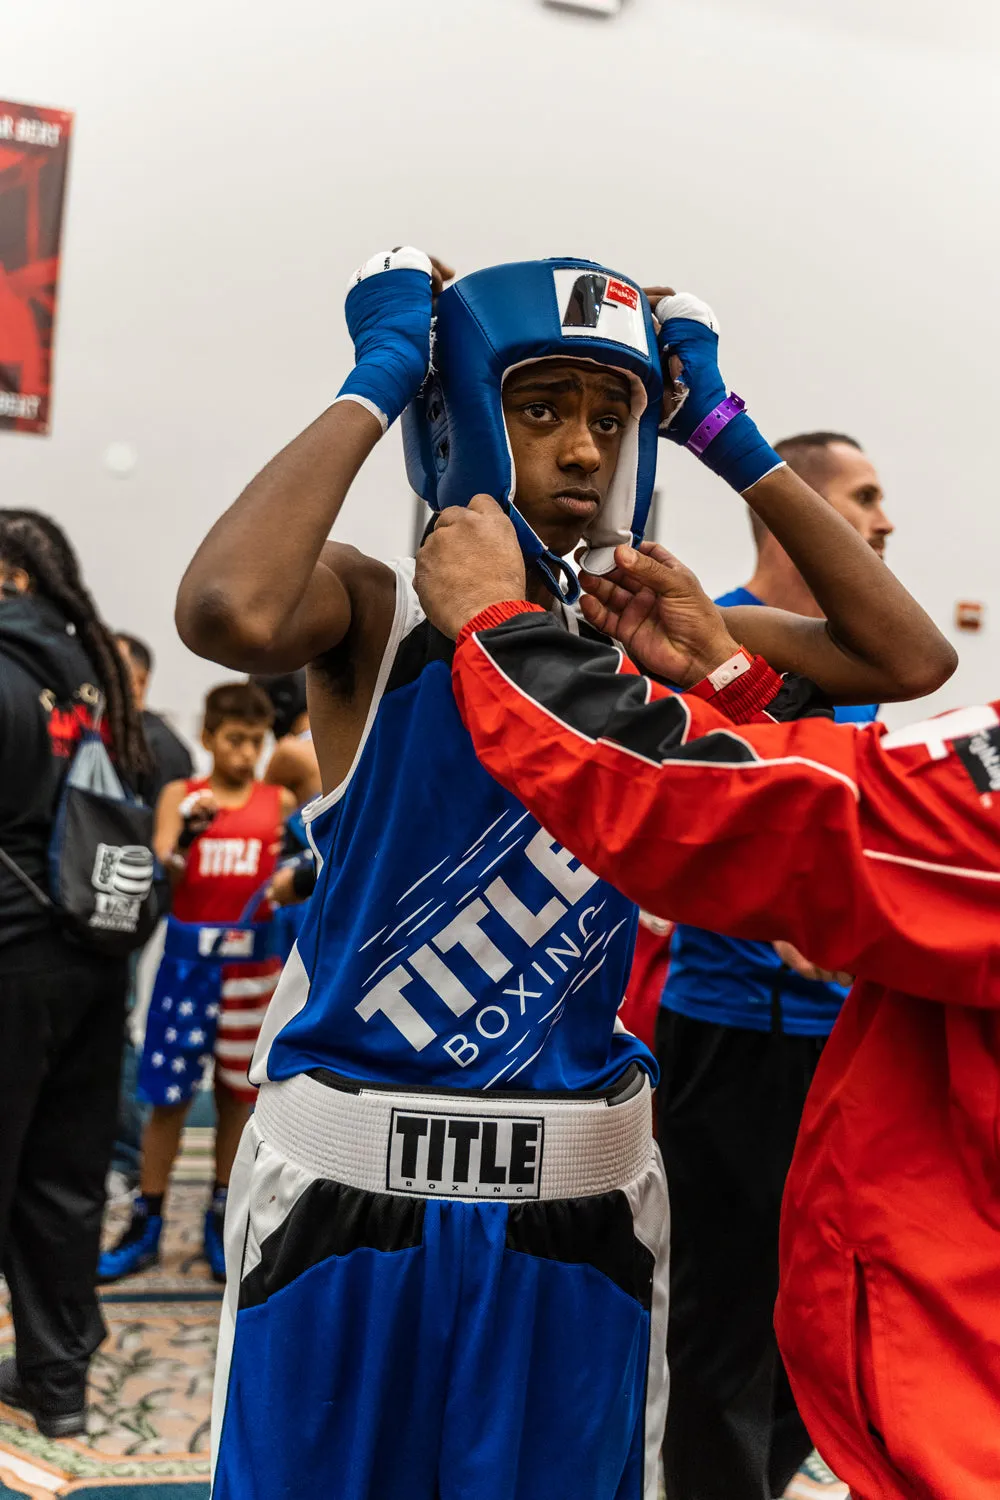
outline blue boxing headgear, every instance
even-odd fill
[[[633,416],[622,438],[616,470],[605,501],[583,533],[588,549],[584,562],[590,572],[609,573],[615,546],[641,540],[653,491],[663,386],[656,336],[647,299],[637,284],[593,262],[565,257],[501,265],[473,273],[446,289],[438,299],[431,374],[402,417],[407,476],[414,489],[435,510],[466,504],[476,493],[488,493],[509,510],[525,556],[536,564],[554,594],[572,603],[580,588],[569,565],[548,550],[516,507],[516,479],[501,400],[504,379],[515,368],[536,360],[558,357],[590,361],[612,368],[630,380]]]

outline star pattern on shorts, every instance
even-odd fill
[[[166,1090],[166,1100],[169,1102],[178,1102],[181,1098],[181,1089],[176,1085],[171,1085]]]
[[[173,1003],[172,998],[168,997],[163,999],[162,1004],[162,1010],[168,1012],[172,1009]]]
[[[162,1067],[165,1060],[163,1052],[155,1051],[151,1057],[151,1065],[156,1068]]]
[[[171,1068],[173,1072],[179,1074],[186,1071],[186,1061],[180,1057],[172,1059]]]
[[[190,1045],[199,1045],[205,1041],[205,1032],[200,1028],[193,1028],[188,1035],[188,1041]]]
[[[209,1019],[213,1019],[217,1017],[219,1013],[219,1004],[210,1004],[206,1009],[206,1015]]]
[[[188,1001],[182,1001],[178,1007],[178,1011],[181,1016],[190,1016],[194,1010],[194,1006],[192,1002]]]
[[[170,1027],[165,1030],[165,1038],[168,1043],[172,1043],[176,1041],[177,1037],[177,1032],[175,1028]]]
[[[199,1056],[198,1060],[199,1064],[203,1067],[207,1066],[212,1060],[211,1054],[207,1053]]]

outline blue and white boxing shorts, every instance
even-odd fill
[[[226,1221],[227,1288],[220,1337],[213,1417],[214,1500],[272,1500],[311,1495],[343,1500],[654,1500],[667,1399],[666,1355],[668,1210],[662,1163],[652,1138],[649,1079],[635,1066],[609,1093],[556,1096],[391,1091],[338,1078],[324,1071],[262,1086],[232,1174]]]

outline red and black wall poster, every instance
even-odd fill
[[[0,430],[46,433],[49,429],[53,337],[57,302],[60,242],[72,116],[71,112],[0,101]]]

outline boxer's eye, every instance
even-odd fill
[[[602,435],[612,435],[616,432],[621,430],[624,424],[617,416],[610,415],[599,418],[594,424]]]
[[[534,401],[523,406],[522,411],[534,420],[543,421],[550,419],[556,419],[557,415],[554,408],[549,403]]]

